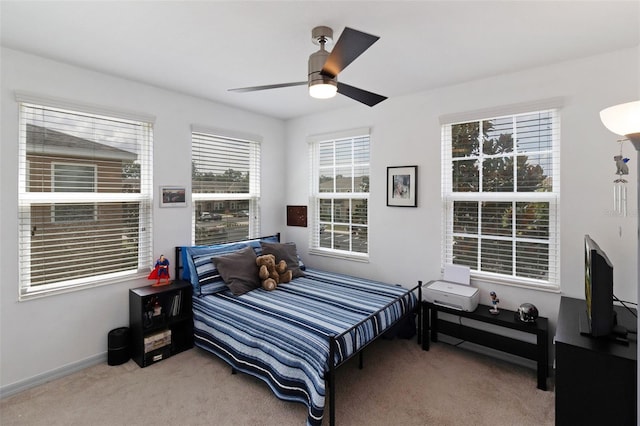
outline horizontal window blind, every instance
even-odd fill
[[[368,216],[368,208],[370,185],[370,145],[369,134],[353,136],[324,140],[313,137],[309,146],[311,175],[310,180],[311,231],[310,248],[327,254],[342,255],[353,255],[363,257],[368,256],[368,237],[369,233]]]
[[[469,266],[475,276],[490,280],[555,289],[559,288],[559,190],[560,186],[559,157],[560,123],[557,109],[494,117],[479,117],[475,120],[444,124],[442,128],[442,151],[443,249],[442,262]]]
[[[75,287],[91,285],[119,277],[148,271],[151,261],[151,210],[152,194],[151,153],[152,129],[150,123],[96,115],[21,102],[20,107],[19,159],[20,289],[23,297]]]
[[[193,131],[192,136],[192,188],[193,210],[193,240],[195,244],[201,245],[258,237],[260,232],[260,143],[256,141]]]

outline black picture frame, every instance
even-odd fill
[[[418,166],[391,166],[387,167],[387,206],[396,207],[417,207],[417,202],[418,170]]]

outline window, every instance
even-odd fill
[[[310,182],[311,229],[310,248],[314,253],[348,257],[365,260],[368,256],[368,210],[370,175],[370,142],[368,129],[360,130],[337,135],[319,136],[312,138],[309,145],[312,176]]]
[[[20,295],[21,299],[116,281],[148,272],[152,261],[151,244],[151,156],[152,126],[150,121],[135,120],[74,110],[83,107],[62,108],[19,95],[20,113],[19,136],[19,221]]]
[[[52,192],[94,192],[96,189],[96,165],[74,164],[68,164],[52,163],[52,174],[53,178],[52,187]],[[52,219],[55,222],[92,221],[96,220],[95,204],[78,204],[72,205],[59,204],[52,207],[53,212]]]
[[[559,121],[556,109],[445,123],[442,128],[443,158],[442,172],[443,226],[443,262],[469,266],[474,276],[484,279],[551,289],[558,289],[559,239],[558,208],[559,190]]]
[[[235,241],[260,236],[260,138],[252,135],[230,135],[223,131],[193,128],[192,133],[192,181],[193,219],[193,240],[196,245],[205,245],[228,241]]]

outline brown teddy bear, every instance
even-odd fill
[[[278,284],[290,282],[292,278],[292,271],[288,270],[287,263],[283,260],[277,263],[275,256],[271,254],[258,256],[256,259],[256,263],[259,268],[259,276],[261,280],[262,287],[266,290],[270,291],[276,289]]]

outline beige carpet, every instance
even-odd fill
[[[0,401],[0,422],[3,426],[22,425],[305,425],[307,408],[301,404],[279,401],[262,381],[243,374],[232,375],[227,364],[198,348],[194,348],[141,370],[132,360],[120,366],[99,365],[26,391]],[[422,351],[415,340],[379,340],[365,351],[365,368],[359,371],[356,358],[338,369],[336,384],[337,394],[336,425],[553,425],[555,417],[553,383],[549,380],[550,392],[536,389],[536,371],[442,343],[432,344],[430,352]],[[323,425],[328,425],[328,410],[326,410]]]

